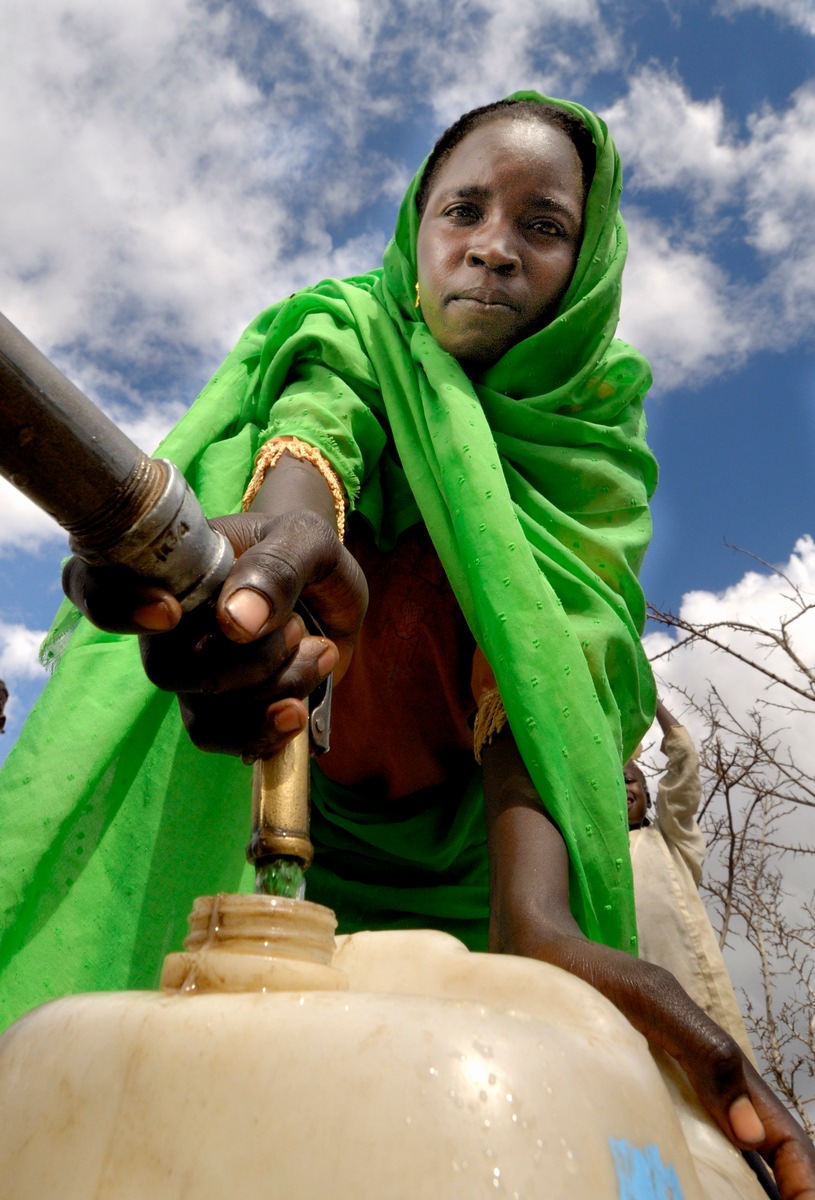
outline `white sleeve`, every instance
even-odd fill
[[[662,750],[668,759],[667,769],[658,786],[656,802],[657,825],[664,838],[679,854],[685,862],[696,884],[700,881],[706,849],[704,839],[695,818],[701,799],[701,786],[698,754],[688,733],[682,726],[676,725],[669,728],[662,742]]]

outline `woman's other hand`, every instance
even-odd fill
[[[178,693],[183,720],[194,743],[200,748],[252,758],[271,755],[305,726],[308,717],[304,700],[333,669],[338,681],[348,666],[367,605],[367,587],[360,567],[339,541],[329,521],[313,511],[301,510],[270,516],[255,511],[213,520],[233,546],[237,559],[216,600],[184,616],[175,598],[160,588],[147,585],[123,568],[91,568],[76,558],[69,561],[62,576],[65,591],[86,616],[101,628],[112,632],[139,633],[143,660],[148,677],[160,688]],[[301,597],[325,636],[308,634],[301,617],[292,612]]]
[[[491,883],[490,950],[541,959],[567,970],[585,980],[611,1000],[652,1045],[673,1056],[686,1073],[701,1103],[733,1144],[744,1150],[758,1150],[773,1168],[783,1200],[815,1200],[815,1150],[802,1129],[743,1056],[739,1046],[694,1003],[671,974],[657,966],[584,938],[569,911],[568,853],[560,833],[543,808],[508,727],[482,750]]]

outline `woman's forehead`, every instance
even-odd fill
[[[569,136],[560,128],[529,119],[521,119],[504,116],[477,127],[466,135],[440,166],[431,186],[431,193],[493,185],[503,176],[522,171],[532,184],[545,188],[550,183],[574,191],[578,200],[582,202],[582,169],[578,154]]]

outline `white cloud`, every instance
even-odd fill
[[[773,14],[782,21],[797,27],[809,34],[815,35],[815,12],[811,0],[718,0],[714,11],[727,15],[754,9]]]
[[[241,35],[239,10],[217,12],[189,0],[113,8],[97,1],[57,5],[35,0],[5,7],[5,61],[0,108],[0,153],[5,164],[0,212],[5,250],[1,274],[5,310],[36,343],[66,363],[78,355],[102,363],[126,395],[131,364],[177,373],[192,351],[214,364],[229,341],[265,302],[324,275],[335,248],[324,230],[325,211],[311,232],[301,224],[303,208],[319,213],[312,171],[320,170],[334,221],[378,192],[380,172],[390,181],[391,167],[367,163],[367,188],[362,194],[339,160],[331,166],[314,153],[315,136],[328,141],[343,105],[324,107],[322,126],[312,113],[311,126],[261,79],[261,61],[242,64],[232,42]],[[354,270],[368,269],[370,261],[355,261]],[[293,234],[303,245],[291,247]]]
[[[0,555],[13,548],[35,554],[43,545],[64,543],[67,555],[67,536],[52,518],[47,515],[4,479],[0,478]]]
[[[686,194],[689,189],[694,203],[722,203],[743,174],[739,161],[739,149],[720,98],[704,101],[693,101],[679,78],[671,72],[653,67],[640,70],[632,79],[628,92],[603,113],[619,148],[630,184],[636,189],[679,189]]]
[[[585,84],[597,71],[617,67],[621,55],[620,42],[608,15],[608,8],[592,0],[494,0],[488,2],[471,1],[457,5],[459,21],[452,21],[446,7],[440,10],[441,19],[437,43],[440,52],[428,63],[434,107],[441,122],[446,126],[468,109],[489,102],[518,89],[531,88],[556,96],[577,95]],[[454,30],[452,45],[446,36]]]
[[[786,344],[815,330],[815,82],[797,90],[787,110],[777,112],[769,108],[755,115],[750,122],[750,141],[745,151],[745,219],[748,242],[756,248],[769,266],[768,292],[781,301],[779,319],[773,324]]]
[[[639,207],[626,208],[632,244],[626,282],[622,333],[653,358],[657,385],[667,389],[707,378],[741,365],[746,355],[762,349],[783,350],[810,337],[815,329],[815,85],[809,83],[793,94],[784,110],[767,107],[751,115],[740,133],[729,126],[720,100],[695,101],[673,73],[652,67],[635,74],[627,93],[605,113],[626,163],[629,196]],[[676,207],[671,216],[642,216],[645,198],[656,193]],[[723,250],[730,251],[731,270],[720,265]]]
[[[759,569],[748,569],[738,582],[719,593],[697,590],[684,595],[678,616],[694,624],[703,625],[724,622],[749,624],[762,629],[777,629],[780,621],[796,615],[795,588],[807,601],[815,606],[815,541],[808,535],[799,538],[788,561],[780,565],[777,573]],[[700,697],[712,682],[727,703],[742,715],[759,702],[769,712],[783,712],[777,705],[789,705],[791,701],[784,689],[729,655],[699,642],[654,663],[659,677],[665,685]],[[748,656],[754,657],[783,678],[794,678],[796,673],[782,650],[764,645],[750,631],[723,632],[725,643]],[[815,776],[815,740],[812,736],[815,708],[798,713],[785,711],[777,720],[785,727],[787,743],[793,747],[801,762],[810,764]],[[797,618],[790,626],[791,644],[803,663],[815,663],[815,609]],[[647,634],[643,642],[652,659],[675,643],[675,637],[661,632]],[[702,728],[697,725],[695,732],[701,736]]]
[[[670,235],[659,223],[639,210],[631,210],[626,217],[630,243],[623,294],[620,336],[641,350],[652,363],[656,385],[663,390],[691,385],[741,361],[754,345],[746,309],[747,299],[731,286],[723,270],[710,257],[691,242]]]
[[[45,674],[38,658],[39,648],[45,635],[44,631],[32,630],[21,624],[11,624],[0,620],[0,676],[8,684],[10,680],[29,679],[39,679]]]

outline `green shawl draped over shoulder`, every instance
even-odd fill
[[[655,700],[651,675],[640,645],[645,605],[636,577],[651,533],[648,506],[657,471],[644,440],[643,398],[651,380],[648,364],[615,337],[627,240],[618,209],[621,180],[619,157],[602,121],[576,104],[554,101],[587,123],[598,151],[579,261],[558,317],[546,328],[515,346],[476,382],[435,342],[414,307],[417,175],[405,196],[382,269],[353,279],[324,281],[263,312],[158,451],[180,465],[210,516],[238,510],[258,446],[275,434],[295,434],[319,447],[342,477],[353,507],[367,518],[385,550],[410,524],[424,520],[470,628],[495,672],[510,724],[528,769],[570,852],[572,912],[588,936],[631,951],[636,947],[622,764],[651,722]],[[4,1024],[32,1005],[65,992],[154,984],[164,952],[178,947],[194,895],[252,886],[242,854],[248,836],[250,771],[239,761],[194,750],[181,727],[173,698],[154,689],[143,676],[135,639],[100,633],[82,620],[0,776],[0,914],[0,1021]],[[476,924],[470,945],[483,946],[488,899],[480,772],[463,787],[454,812],[355,814],[352,798],[315,770],[313,794],[317,859],[308,877],[310,898],[337,904],[341,929],[377,924],[435,925],[459,933]],[[321,843],[351,864],[344,878],[320,865]],[[66,602],[45,647],[56,647],[73,622]],[[541,101],[538,93],[520,92],[512,98]],[[365,859],[380,866],[366,875]]]

